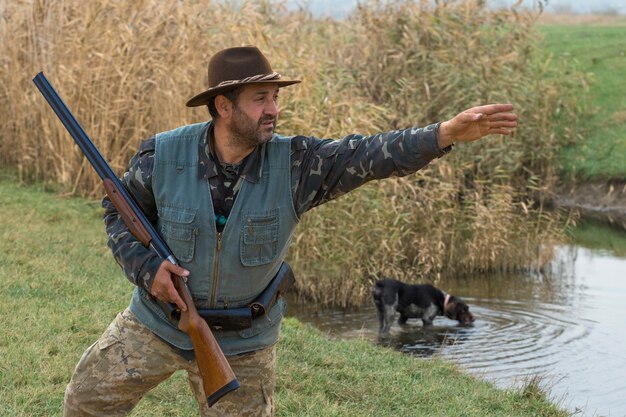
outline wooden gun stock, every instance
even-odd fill
[[[179,329],[185,332],[190,336],[194,349],[197,363],[200,370],[204,390],[209,406],[211,406],[224,395],[233,390],[239,388],[239,384],[232,370],[215,339],[207,323],[198,313],[184,277],[175,276],[174,283],[179,294],[187,306],[187,311],[181,313],[179,324]],[[216,355],[217,351],[221,355]]]
[[[87,159],[103,181],[106,192],[132,234],[145,246],[152,249],[160,258],[177,265],[175,257],[165,242],[158,234],[138,205],[115,174],[99,151],[41,71],[33,80],[39,90],[66,128]],[[178,328],[190,335],[208,403],[210,407],[223,396],[239,387],[239,383],[208,325],[198,314],[185,279],[176,275],[173,280],[174,285],[187,306],[187,312],[181,312]]]

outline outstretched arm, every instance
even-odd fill
[[[421,128],[413,128],[377,134],[371,136],[349,135],[340,140],[321,140],[316,138],[299,136],[292,138],[292,186],[296,210],[299,215],[317,206],[353,190],[371,180],[407,175],[424,167],[432,160],[441,156],[450,151],[450,146],[455,142],[469,142],[490,134],[510,134],[512,128],[517,126],[517,117],[513,112],[513,106],[509,104],[492,104],[469,109],[440,124],[434,124]]]
[[[372,180],[387,178],[393,176],[403,176],[415,172],[424,167],[432,160],[442,156],[451,149],[438,147],[437,132],[438,123],[421,128],[411,128],[365,136],[353,134],[338,140],[299,136],[292,138],[292,185],[294,204],[298,215],[351,191]]]
[[[511,134],[511,129],[517,127],[517,116],[513,111],[513,106],[510,104],[490,104],[471,108],[460,113],[453,118],[442,123],[439,128],[438,141],[440,147],[444,148],[456,142],[471,142],[490,134],[498,134],[507,135]]]

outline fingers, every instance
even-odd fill
[[[172,303],[176,304],[181,311],[185,311],[187,310],[187,306],[186,305],[180,296],[177,290],[172,286],[171,290],[168,290],[168,292],[169,302]]]
[[[502,113],[495,116],[487,116],[488,130],[488,134],[496,134],[509,135],[512,133],[511,129],[517,128],[517,119],[516,115],[509,113]]]
[[[509,135],[512,133],[510,129],[517,127],[517,115],[513,113],[507,112],[499,112],[486,117],[489,124],[489,134],[496,134]]]
[[[162,263],[161,267],[165,269],[171,273],[176,275],[185,277],[189,275],[189,271],[183,268],[178,265],[173,264],[166,260]]]
[[[166,260],[165,259],[160,266],[150,290],[151,294],[162,301],[176,304],[182,311],[186,311],[187,307],[176,289],[172,280],[172,274],[185,277],[189,275],[189,271]]]
[[[468,110],[474,113],[482,113],[486,115],[492,115],[498,113],[510,112],[514,109],[512,104],[488,104],[490,105],[485,105],[472,108]]]
[[[514,121],[518,119],[517,115],[514,113],[505,112],[503,113],[498,113],[488,116],[488,120],[493,122],[494,121]]]
[[[515,121],[499,121],[493,122],[489,121],[489,127],[492,128],[501,128],[499,127],[513,128],[517,127],[517,122]]]
[[[496,134],[509,135],[512,133],[511,130],[504,128],[490,128],[488,134]]]
[[[468,123],[479,121],[482,123],[487,122],[488,128],[499,128],[503,127],[508,128],[513,128],[517,127],[517,115],[510,113],[500,113],[491,116],[487,116],[482,113],[477,113],[465,112],[460,115],[462,116],[461,121]]]
[[[186,311],[187,309],[186,305],[173,285],[170,287],[168,287],[168,294],[170,302],[176,304],[182,311]],[[166,261],[168,263],[164,267],[171,273],[182,277],[186,277],[189,275],[189,271],[179,266]]]
[[[187,308],[186,305],[182,299],[173,285],[171,287],[165,286],[159,289],[155,289],[152,293],[156,298],[164,302],[176,304],[179,309],[185,312]]]

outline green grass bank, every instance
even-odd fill
[[[5,173],[0,176],[0,205],[3,209],[0,225],[0,274],[2,278],[0,312],[0,417],[60,416],[65,386],[83,350],[101,334],[113,317],[127,305],[131,288],[106,247],[98,202],[77,198],[64,198],[37,187],[19,187],[14,176]],[[467,375],[454,366],[439,360],[420,360],[362,341],[331,341],[319,332],[292,319],[285,321],[278,355],[277,416],[396,416],[401,415],[460,416],[563,416],[567,414],[548,402],[535,382],[518,391],[501,390]],[[178,373],[143,399],[132,416],[197,416],[196,407],[184,374]]]
[[[583,140],[561,149],[557,158],[562,178],[566,180],[626,180],[626,90],[624,79],[626,72],[626,18],[610,18],[594,20],[580,18],[580,20],[570,19],[561,24],[553,23],[538,25],[538,29],[545,36],[547,53],[566,61],[571,71],[581,71],[587,74],[590,111],[589,118],[580,124],[584,127]],[[566,71],[563,76],[568,78],[572,74]]]

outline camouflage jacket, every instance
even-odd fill
[[[357,188],[370,180],[410,174],[424,167],[432,160],[449,152],[451,147],[440,150],[437,141],[438,123],[422,128],[412,128],[365,136],[353,134],[338,140],[301,136],[291,137],[291,185],[294,207],[299,217],[307,211]],[[198,177],[209,182],[216,213],[227,217],[242,180],[256,181],[260,179],[261,168],[260,146],[248,156],[239,168],[219,163],[212,150],[210,138],[211,123],[208,123],[198,154]],[[132,283],[150,290],[156,272],[162,260],[132,236],[109,198],[105,197],[101,203],[105,209],[104,220],[109,239],[108,244],[116,260]],[[131,160],[122,181],[150,220],[155,223],[157,219],[156,205],[152,191],[152,176],[155,146],[155,136],[142,142],[139,151]]]

